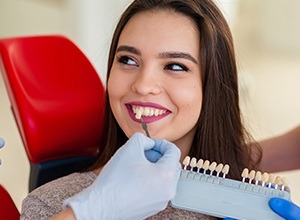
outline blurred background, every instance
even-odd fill
[[[231,27],[235,43],[238,63],[241,97],[241,106],[245,122],[251,133],[257,140],[263,139],[280,134],[300,124],[300,13],[300,0],[253,0],[249,1],[233,0],[217,0]],[[61,34],[70,38],[78,45],[91,61],[99,73],[101,78],[105,83],[106,63],[111,36],[117,20],[125,7],[129,4],[132,0],[115,0],[111,1],[99,0],[0,0],[0,38],[28,35],[51,34]],[[5,186],[20,210],[22,200],[28,193],[29,165],[21,139],[14,121],[6,91],[1,76],[0,79],[0,136],[5,139],[6,145],[0,152],[2,163],[0,167],[0,183]],[[289,180],[293,200],[300,205],[300,170],[278,173]]]

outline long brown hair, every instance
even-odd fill
[[[252,153],[250,147],[247,147],[247,141],[249,136],[242,125],[239,104],[237,69],[232,37],[227,22],[218,8],[211,0],[135,0],[126,10],[121,17],[115,30],[110,49],[108,64],[108,68],[107,79],[109,75],[113,63],[118,42],[121,33],[124,27],[127,23],[135,14],[147,11],[166,10],[178,13],[191,18],[197,26],[200,33],[200,58],[203,87],[203,97],[202,110],[197,125],[196,133],[194,137],[190,152],[191,157],[206,159],[220,163],[226,163],[230,165],[230,178],[238,179],[243,168],[246,167],[252,169],[256,168],[261,157],[261,150],[255,145],[255,152],[259,155],[255,161]],[[102,146],[100,149],[98,159],[95,164],[94,168],[103,166],[107,162],[120,146],[126,142],[127,138],[113,116],[109,103],[109,94],[107,93],[106,100],[104,130]]]

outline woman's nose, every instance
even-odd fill
[[[150,94],[155,95],[159,94],[162,90],[162,83],[160,78],[155,72],[155,71],[148,69],[144,69],[138,73],[135,81],[132,85],[132,90],[137,93],[144,96]]]

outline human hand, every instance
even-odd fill
[[[272,210],[280,216],[287,220],[299,220],[300,218],[300,207],[293,203],[289,201],[279,198],[272,198],[271,200],[270,198],[269,204]]]
[[[155,146],[151,149],[145,151],[145,155],[147,159],[151,162],[155,163],[156,162],[163,156],[161,152],[160,153],[159,149],[157,149],[159,145],[159,142],[163,140],[154,140],[156,141]]]
[[[5,145],[5,141],[1,138],[0,139],[0,149]]]
[[[1,138],[0,139],[0,149],[5,145],[5,141]],[[0,160],[0,166],[2,163],[1,158]]]
[[[179,162],[180,156],[180,150],[173,144],[165,140],[157,140],[149,138],[140,133],[136,133],[119,149],[105,166],[93,184],[78,194],[68,199],[64,202],[64,206],[70,206],[73,210],[77,220],[86,219],[144,219],[166,208],[168,201],[172,199],[175,195],[181,167]],[[148,152],[153,156],[150,163],[144,152]]]
[[[284,199],[278,198],[272,198],[271,200],[270,198],[269,204],[272,210],[280,216],[287,220],[299,220],[300,218],[300,207],[293,203]],[[222,220],[233,220],[235,219],[229,218],[225,218]]]

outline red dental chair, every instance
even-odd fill
[[[5,220],[16,220],[20,219],[20,215],[18,210],[10,196],[6,190],[1,184],[0,186],[0,210],[4,210],[5,211],[0,211],[0,219]]]
[[[76,171],[81,171],[89,167],[93,162],[98,151],[102,135],[105,90],[97,73],[90,62],[77,46],[68,39],[61,36],[32,36],[0,39],[0,70],[2,74],[11,104],[11,108],[14,116],[30,163],[30,170],[29,191],[49,181]]]

